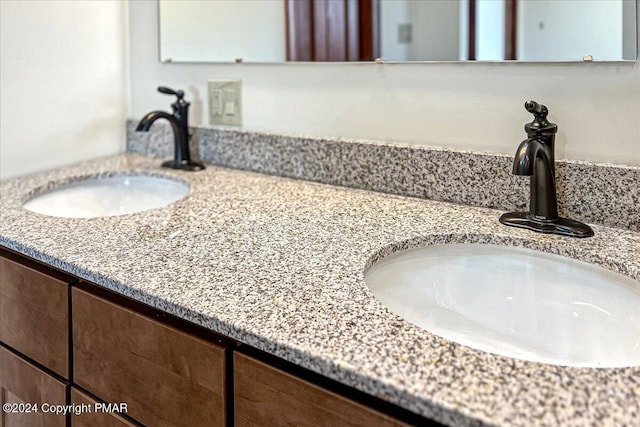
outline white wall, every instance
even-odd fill
[[[120,1],[0,1],[0,118],[0,178],[3,179],[123,151],[124,147],[124,123],[128,104],[127,4]]]
[[[207,113],[206,90],[207,78],[243,78],[244,127],[248,129],[310,135],[361,138],[496,152],[513,155],[518,144],[524,137],[523,124],[532,119],[522,106],[528,98],[547,104],[551,112],[549,118],[561,127],[557,139],[557,158],[574,159],[640,165],[640,67],[635,63],[575,64],[480,63],[392,64],[160,64],[157,59],[157,21],[153,18],[157,12],[154,2],[130,2],[131,40],[132,117],[137,118],[154,109],[168,108],[171,98],[155,92],[159,84],[185,89],[189,100],[194,101],[192,124],[203,124]]]
[[[518,3],[518,25],[517,58],[524,60],[543,60],[550,57],[560,60],[579,60],[590,53],[595,60],[615,60],[622,57],[623,49],[623,0],[592,0],[586,1],[564,0],[525,0]]]
[[[211,60],[232,62],[239,57],[246,61],[269,61],[282,62],[286,60],[285,10],[284,0],[189,0],[160,0],[160,16],[162,24],[160,36],[162,41],[162,60],[186,61],[199,62]]]

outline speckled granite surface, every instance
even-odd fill
[[[216,128],[193,128],[192,145],[204,161],[222,166],[388,193],[504,210],[527,211],[529,199],[529,178],[511,175],[513,156],[362,141],[300,137]],[[556,161],[559,212],[563,216],[589,223],[595,223],[640,231],[640,167],[625,166],[572,161]],[[128,151],[154,156],[173,156],[173,137],[170,127],[162,123],[155,124],[149,133],[135,132],[135,122],[129,121],[127,125]],[[513,146],[514,154],[520,140],[516,140]]]
[[[594,226],[594,238],[579,239],[542,235],[499,225],[500,211],[364,191],[210,166],[200,174],[159,170],[160,160],[131,153],[5,182],[0,187],[0,244],[29,256],[273,354],[351,386],[448,425],[571,426],[640,426],[640,367],[613,369],[568,368],[516,360],[481,352],[439,338],[407,322],[387,310],[369,292],[363,280],[365,267],[390,250],[440,242],[489,242],[530,247],[566,255],[599,264],[640,281],[640,232]],[[21,201],[37,188],[76,177],[124,170],[147,171],[180,177],[192,185],[189,197],[161,209],[116,217],[88,219],[68,219],[47,217],[21,209]]]

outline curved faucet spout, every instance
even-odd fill
[[[535,167],[537,156],[544,156],[546,162],[550,167],[553,176],[555,177],[555,164],[553,152],[553,141],[546,142],[538,137],[527,139],[521,142],[515,154],[513,166],[513,175],[530,176],[535,174],[534,165]]]
[[[536,218],[547,220],[554,220],[558,218],[557,203],[555,180],[555,172],[553,162],[548,153],[551,147],[538,138],[530,138],[523,141],[519,146],[514,159],[513,168],[513,174],[518,175],[530,176],[530,215]]]
[[[521,142],[516,152],[513,165],[513,175],[530,176],[534,174],[533,165],[537,152],[541,147],[540,142],[534,139],[528,139]]]
[[[136,130],[147,132],[155,121],[159,119],[166,119],[171,125],[174,135],[175,140],[174,155],[176,164],[181,164],[185,161],[190,162],[188,143],[188,129],[176,116],[163,111],[152,111],[144,116],[139,123]]]
[[[163,118],[169,121],[175,133],[177,127],[179,126],[175,117],[167,112],[161,111],[152,111],[144,116],[136,127],[136,131],[142,131],[147,132],[150,128],[153,123],[157,120]]]
[[[158,91],[165,94],[175,95],[178,99],[171,106],[173,110],[173,114],[163,111],[153,111],[145,115],[136,127],[136,131],[141,131],[148,132],[152,124],[159,119],[166,119],[170,124],[172,128],[174,136],[174,149],[175,155],[173,160],[164,162],[161,166],[178,169],[194,171],[203,170],[205,167],[202,163],[191,160],[191,155],[189,147],[189,141],[188,110],[190,104],[183,99],[185,93],[180,90],[176,91],[172,89],[164,87],[159,87]]]

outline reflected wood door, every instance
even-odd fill
[[[287,61],[321,61],[331,62],[354,61],[370,61],[376,59],[379,55],[379,0],[286,0]]]

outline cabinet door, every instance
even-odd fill
[[[0,341],[64,377],[69,379],[69,339],[68,296],[70,279],[60,275],[54,277],[0,256]]]
[[[154,426],[221,426],[225,424],[225,355],[224,348],[188,334],[77,288],[72,289],[73,322],[74,382],[83,388],[107,402],[122,402],[128,404],[128,415],[146,425]]]
[[[280,370],[246,355],[235,352],[234,357],[234,392],[235,420],[237,426],[281,426],[285,425],[329,427],[342,426],[366,426],[370,427],[385,426],[408,426],[391,417]]]
[[[95,410],[95,404],[99,402],[73,386],[71,392],[71,401],[78,408],[78,414],[71,414],[71,427],[137,427],[135,424],[120,416],[114,413]]]
[[[22,427],[26,426],[35,427],[64,427],[66,423],[66,416],[50,412],[49,408],[53,405],[66,405],[66,391],[67,385],[59,381],[8,350],[0,346],[0,392],[3,409],[0,413],[1,427]],[[4,404],[16,404],[8,411],[4,409]],[[17,406],[21,404],[29,404],[25,409]]]

